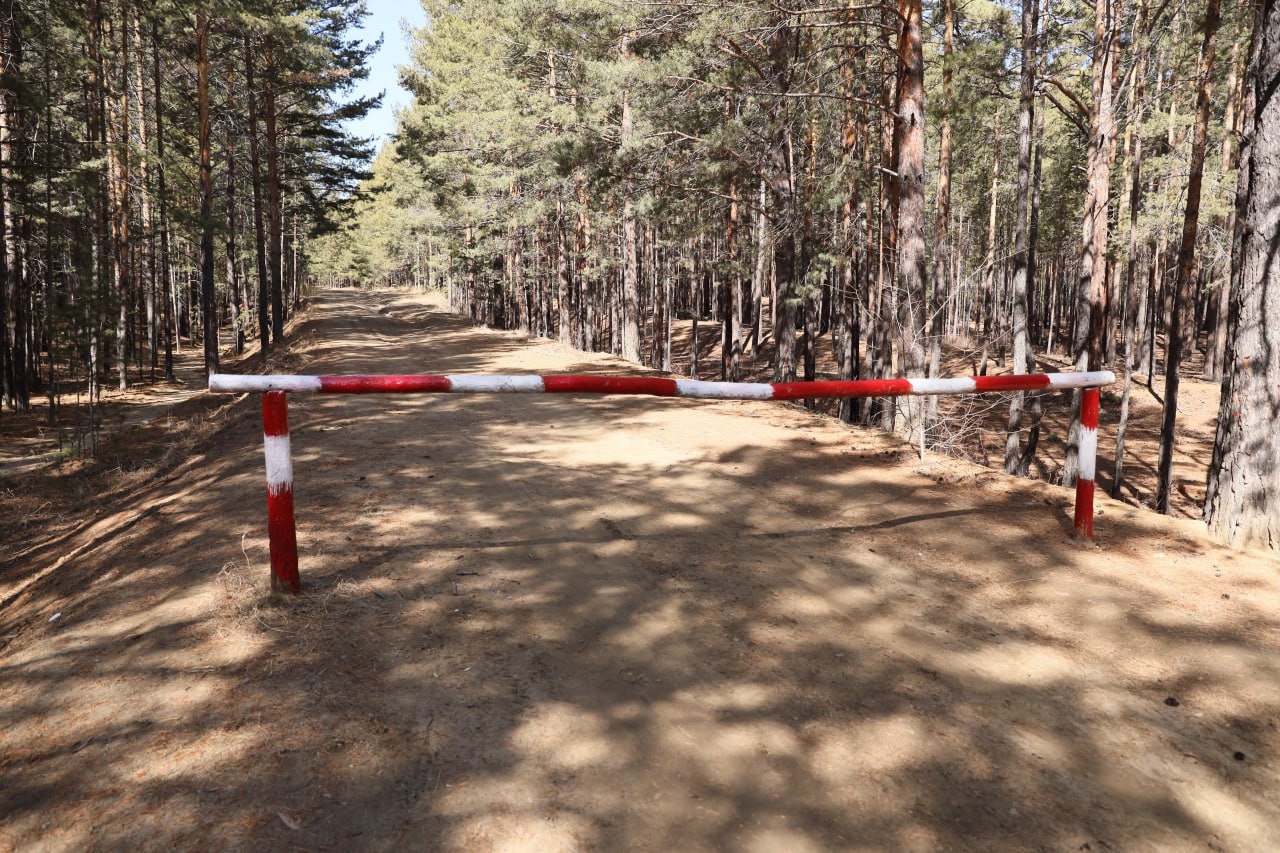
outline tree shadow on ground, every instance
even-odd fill
[[[144,847],[253,849],[556,848],[698,849],[1204,849],[1266,849],[1280,843],[1274,766],[1280,701],[1273,564],[1156,530],[1144,514],[1111,509],[1098,550],[1070,542],[1070,495],[1039,483],[991,489],[976,476],[944,487],[917,473],[897,441],[780,406],[664,400],[462,396],[297,398],[291,406],[304,597],[279,604],[266,601],[258,399],[245,398],[208,450],[199,478],[174,485],[162,507],[31,586],[0,626],[12,641],[0,659],[3,842],[106,849]],[[385,318],[392,299],[344,294],[320,300],[308,369],[380,372],[541,370],[554,356],[565,373],[626,369],[604,358],[571,363],[515,337],[484,334],[441,314]]]

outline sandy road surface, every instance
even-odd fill
[[[0,619],[0,849],[639,850],[1280,850],[1280,562],[1260,554],[1221,551],[1187,524],[1103,500],[1098,549],[1070,544],[1069,492],[952,463],[919,464],[894,441],[775,404],[613,398],[424,396],[297,398],[291,408],[305,597],[281,607],[266,601],[263,473],[256,397],[234,405],[212,441],[183,468],[113,513],[4,569]],[[297,367],[310,372],[624,371],[619,361],[477,328],[431,309],[420,296],[324,292],[299,332]]]

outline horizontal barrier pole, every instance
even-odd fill
[[[1115,382],[1116,376],[1108,371],[962,377],[769,383],[716,382],[648,377],[626,377],[583,375],[352,375],[318,376],[213,374],[209,378],[209,390],[216,392],[278,392],[359,394],[376,393],[556,393],[642,395],[691,398],[757,400],[782,400],[812,398],[852,398],[945,395],[1054,389],[1094,388]]]
[[[360,375],[338,376],[249,375],[214,374],[208,378],[211,392],[263,392],[264,439],[268,489],[268,528],[273,589],[296,595],[301,591],[294,514],[292,465],[287,410],[287,393],[545,393],[624,394],[693,398],[762,400],[777,399],[880,397],[1083,388],[1080,415],[1079,467],[1074,524],[1076,535],[1085,541],[1092,540],[1094,481],[1100,386],[1115,382],[1115,375],[1108,371],[970,377],[774,383],[724,383],[649,377],[621,377],[590,375]]]

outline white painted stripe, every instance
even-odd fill
[[[214,374],[209,377],[208,387],[210,391],[221,392],[257,392],[276,391],[299,392],[318,392],[322,384],[319,376]]]
[[[288,436],[264,436],[264,445],[268,491],[274,494],[291,488],[293,478],[290,445],[290,440]]]
[[[1114,373],[1110,371],[1087,372],[1048,373],[1049,386],[1056,388],[1072,388],[1097,387],[1112,384],[1117,380]]]
[[[976,390],[976,383],[971,377],[960,377],[956,378],[934,378],[910,379],[913,395],[951,394],[969,393]]]
[[[1078,452],[1079,468],[1079,477],[1088,480],[1096,480],[1097,430],[1092,428],[1081,427]]]
[[[447,375],[453,392],[494,393],[536,393],[545,391],[542,377],[535,375],[497,375],[493,376],[455,375]]]
[[[717,382],[690,380],[676,380],[677,394],[683,397],[723,399],[757,399],[764,400],[771,399],[773,395],[772,385],[763,383]]]

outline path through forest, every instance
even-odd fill
[[[267,600],[264,489],[257,397],[210,409],[188,458],[109,502],[85,498],[83,523],[0,558],[0,850],[174,849],[745,850],[1272,850],[1280,848],[1280,562],[1268,555],[1219,549],[1195,525],[1101,499],[1097,548],[1070,542],[1070,492],[947,459],[921,462],[895,440],[779,404],[531,395],[295,398],[291,407],[304,594],[282,605]],[[297,325],[288,368],[309,372],[629,372],[620,360],[470,326],[417,295],[323,291]]]

